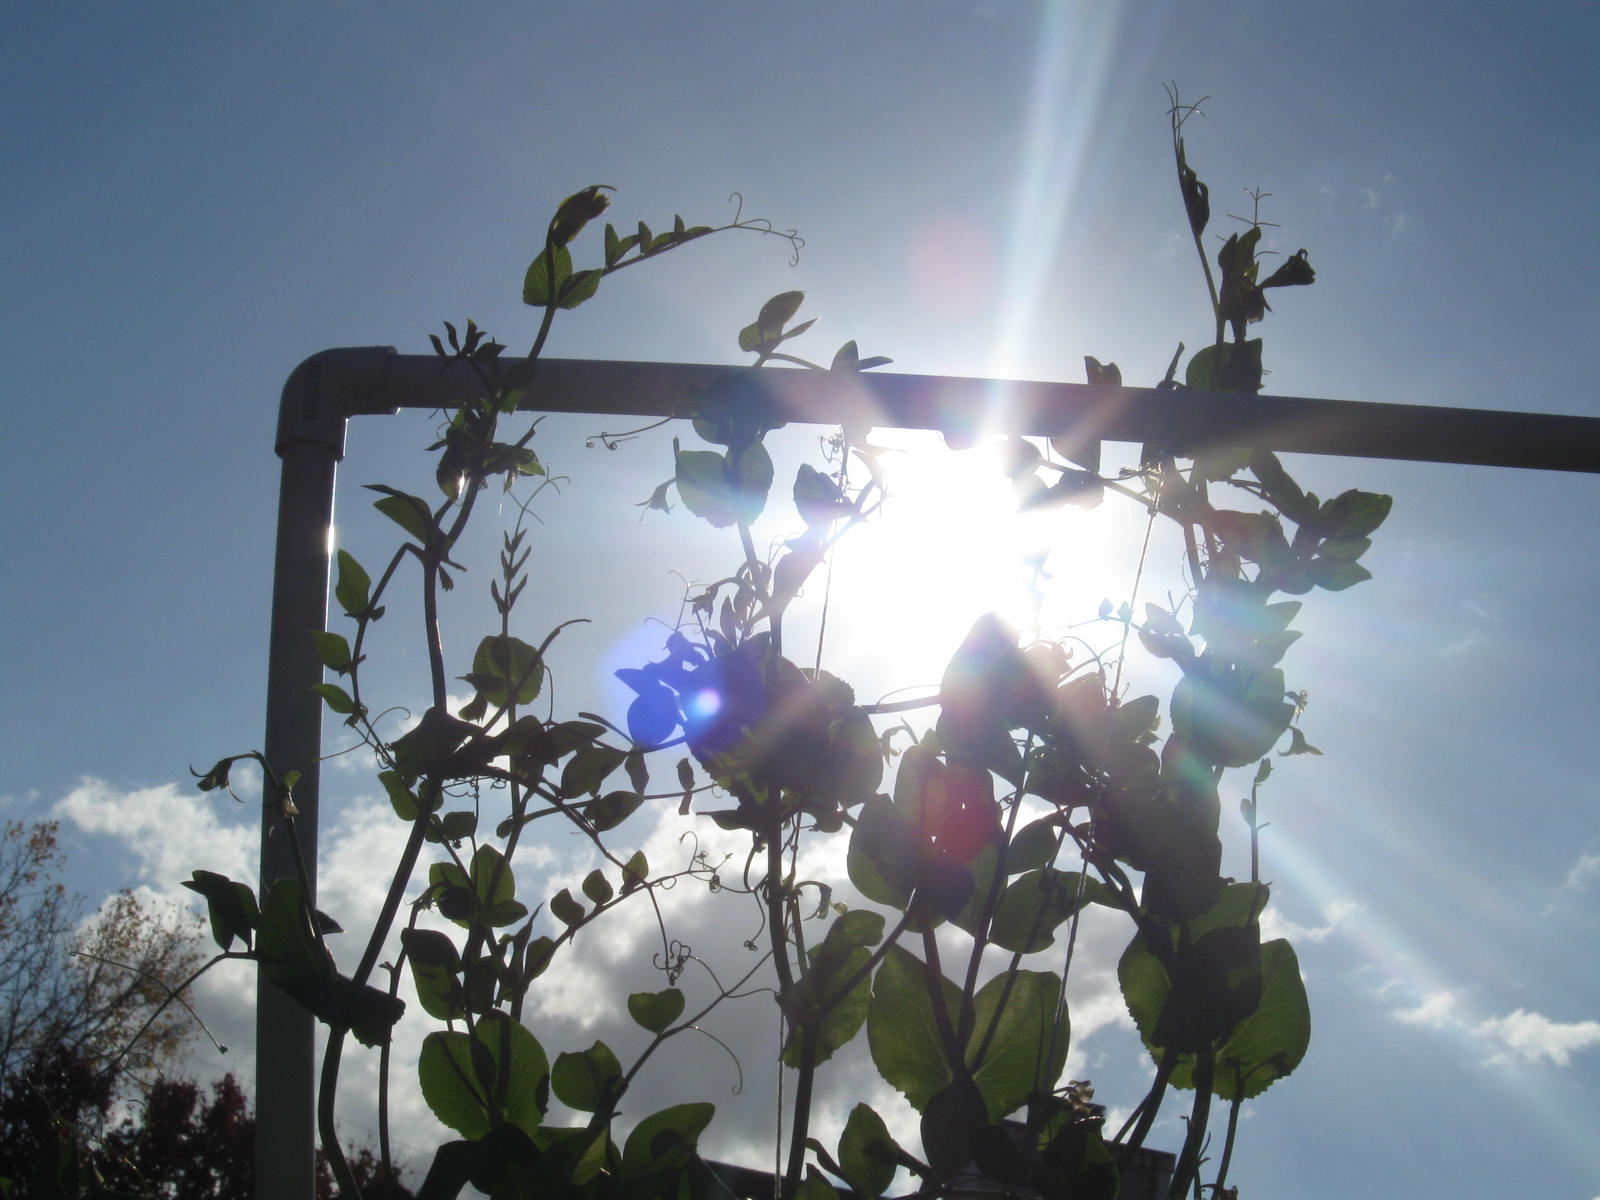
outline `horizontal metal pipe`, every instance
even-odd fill
[[[1278,396],[869,372],[841,378],[828,372],[693,364],[542,359],[520,407],[530,411],[685,417],[712,388],[740,388],[748,401],[769,403],[775,415],[790,421],[1042,436],[1069,435],[1077,439],[1156,443],[1181,454],[1224,445],[1286,452],[1600,473],[1600,418]],[[347,415],[454,404],[482,387],[473,371],[460,361],[363,349],[322,352],[320,383],[328,399]],[[501,364],[511,372],[526,370],[525,361],[506,359]]]

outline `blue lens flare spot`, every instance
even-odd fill
[[[685,714],[689,721],[697,723],[707,722],[719,712],[722,706],[722,698],[716,690],[711,688],[703,688],[692,693],[687,699],[685,705]]]

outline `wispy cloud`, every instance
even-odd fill
[[[1569,870],[1561,886],[1561,891],[1573,893],[1583,893],[1596,879],[1600,879],[1600,853],[1585,853],[1580,855]]]
[[[1347,918],[1360,909],[1360,905],[1350,901],[1338,900],[1324,905],[1321,912],[1322,924],[1317,926],[1302,925],[1284,916],[1275,908],[1270,907],[1262,914],[1261,927],[1263,940],[1286,938],[1295,944],[1322,943],[1343,926]]]
[[[1492,1056],[1495,1062],[1518,1061],[1533,1064],[1544,1062],[1554,1066],[1567,1067],[1574,1053],[1600,1046],[1600,1021],[1557,1022],[1537,1013],[1519,1008],[1510,1014],[1480,1022],[1474,1031],[1502,1047]]]
[[[169,783],[146,789],[120,790],[99,779],[87,777],[54,807],[54,817],[71,823],[84,832],[112,838],[134,856],[139,865],[141,881],[165,893],[182,896],[178,884],[202,866],[240,879],[254,881],[257,835],[254,822],[227,823],[220,818],[217,801],[195,790]]]
[[[1457,1003],[1456,995],[1449,991],[1437,991],[1426,996],[1415,1007],[1393,1010],[1393,1016],[1405,1023],[1430,1028],[1439,1029],[1456,1023],[1455,1011]]]
[[[1486,1062],[1497,1065],[1520,1064],[1568,1067],[1575,1053],[1600,1047],[1600,1020],[1562,1022],[1520,1007],[1508,1014],[1476,1020],[1461,1015],[1460,996],[1448,989],[1427,993],[1415,1006],[1392,1010],[1393,1017],[1407,1024],[1440,1031],[1452,1030],[1466,1035],[1483,1047]]]
[[[1398,238],[1409,232],[1415,224],[1412,214],[1397,205],[1396,192],[1404,190],[1393,174],[1385,174],[1376,185],[1342,186],[1324,184],[1319,191],[1330,202],[1348,211],[1353,210],[1361,219],[1380,222],[1390,238]]]

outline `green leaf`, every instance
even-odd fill
[[[640,242],[637,234],[632,234],[624,238],[620,238],[612,226],[607,224],[605,232],[605,261],[608,267],[614,265]]]
[[[1048,866],[1056,856],[1061,841],[1061,826],[1054,818],[1041,818],[1030,823],[1017,833],[1010,843],[1006,859],[1006,871],[1011,875]]]
[[[1289,748],[1280,752],[1280,756],[1289,756],[1307,754],[1319,756],[1323,753],[1320,749],[1309,743],[1302,731],[1296,726],[1291,726],[1289,730],[1291,737],[1291,743]],[[1262,768],[1270,768],[1270,760],[1262,759]],[[1258,783],[1261,776],[1258,771]]]
[[[1171,704],[1172,729],[1206,762],[1229,767],[1246,766],[1269,753],[1294,717],[1294,707],[1284,701],[1283,671],[1276,668],[1260,672],[1220,670],[1220,664],[1202,664],[1202,670],[1185,675],[1174,689]]]
[[[477,813],[469,810],[457,810],[443,814],[429,829],[429,841],[457,843],[475,835],[478,817]]]
[[[361,1044],[375,1046],[387,1043],[390,1031],[403,1012],[404,1003],[370,986],[355,987],[353,981],[335,972],[333,961],[312,932],[305,909],[301,885],[296,878],[274,880],[261,907],[256,946],[261,972],[277,987],[323,1022],[349,1029]],[[324,914],[315,914],[324,932],[338,928]]]
[[[1215,377],[1219,355],[1219,347],[1214,344],[1203,347],[1192,356],[1185,370],[1185,385],[1191,389],[1205,391],[1221,390],[1215,385]],[[1228,477],[1224,475],[1218,478]]]
[[[572,260],[570,252],[565,246],[559,246],[550,251],[540,253],[529,266],[525,275],[523,291],[523,303],[538,307],[547,307],[560,288],[572,274]]]
[[[1086,379],[1089,385],[1098,386],[1122,387],[1122,378],[1119,367],[1114,363],[1102,363],[1093,356],[1085,356]]]
[[[835,1052],[855,1037],[866,1017],[870,998],[869,974],[864,970],[871,958],[868,950],[855,947],[828,965],[835,969],[809,973],[796,984],[795,1019],[781,1056],[784,1066],[798,1069],[804,1062],[807,1036],[813,1040],[813,1062],[819,1064],[827,1061]],[[839,992],[843,983],[859,974],[860,978],[848,992]]]
[[[383,485],[365,485],[368,489],[382,493],[382,498],[374,502],[374,507],[393,521],[425,548],[431,545],[437,532],[431,511],[426,502],[417,497]]]
[[[1260,945],[1262,992],[1257,1011],[1240,1025],[1218,1053],[1212,1091],[1224,1100],[1252,1099],[1299,1066],[1309,1044],[1311,1021],[1309,1007],[1295,952],[1285,939],[1276,939]]]
[[[949,1179],[972,1161],[974,1135],[986,1125],[987,1107],[982,1094],[969,1076],[961,1073],[929,1100],[922,1113],[920,1129],[925,1156],[939,1177]]]
[[[1119,960],[1118,979],[1125,1006],[1147,1048],[1155,1057],[1157,1027],[1171,994],[1171,982],[1159,959],[1151,951],[1140,935],[1128,944]]]
[[[347,615],[355,619],[367,612],[370,605],[370,577],[355,558],[342,548],[336,553],[337,581],[335,587],[335,597]]]
[[[900,1149],[877,1112],[864,1103],[858,1103],[850,1113],[838,1145],[838,1164],[842,1175],[859,1197],[876,1200],[891,1184],[897,1169]]]
[[[1227,480],[1238,474],[1249,465],[1252,455],[1251,450],[1232,447],[1212,447],[1201,451],[1193,457],[1193,473],[1201,479],[1211,482]],[[1195,383],[1188,383],[1189,387],[1196,387]]]
[[[252,940],[252,934],[260,919],[255,893],[247,886],[215,872],[196,870],[189,881],[183,881],[183,886],[201,894],[207,901],[210,926],[214,940],[223,951],[227,951],[236,938],[249,950]]]
[[[603,1171],[614,1170],[618,1165],[618,1151],[611,1141],[609,1129],[557,1128],[546,1125],[537,1130],[534,1140],[541,1154],[530,1175],[527,1190],[514,1195],[550,1195],[545,1183],[550,1180],[559,1180],[573,1189],[564,1193],[570,1197],[576,1189],[593,1180]],[[419,1194],[425,1200],[431,1200],[426,1188]],[[456,1194],[441,1192],[440,1198]]]
[[[735,476],[736,482],[735,501],[743,521],[752,522],[761,514],[774,479],[774,466],[769,453],[762,442],[758,441],[730,453],[736,460]]]
[[[1314,584],[1330,591],[1341,591],[1371,578],[1371,572],[1356,562],[1341,558],[1328,558],[1318,557],[1309,564],[1307,573]]]
[[[554,1093],[562,1102],[579,1111],[595,1112],[612,1103],[616,1097],[622,1078],[622,1071],[616,1056],[604,1042],[597,1040],[585,1051],[559,1054],[552,1071],[551,1083]]]
[[[420,807],[418,798],[408,787],[400,775],[394,771],[382,771],[377,778],[384,786],[392,807],[399,818],[405,821],[415,820],[419,813]]]
[[[987,1106],[990,1122],[997,1122],[1026,1103],[1032,1096],[1049,1094],[1064,1068],[1071,1031],[1064,1009],[1058,1027],[1056,1017],[1061,981],[1055,973],[1020,970],[995,976],[974,997],[975,1022],[967,1056],[974,1080]],[[982,1060],[974,1060],[981,1049]]]
[[[847,854],[847,870],[851,883],[869,900],[904,911],[919,877],[923,840],[913,825],[903,817],[887,796],[878,796],[866,802],[852,832]]]
[[[509,702],[521,705],[529,703],[540,693],[545,667],[537,649],[520,639],[507,635],[491,635],[481,639],[474,656],[472,672],[464,677],[490,705],[503,706]]]
[[[672,1171],[687,1165],[693,1155],[699,1136],[709,1124],[715,1112],[714,1106],[706,1101],[674,1106],[644,1118],[629,1135],[624,1145],[622,1170],[625,1180],[637,1180],[661,1171]]]
[[[622,891],[624,895],[647,882],[649,869],[646,856],[642,850],[634,852],[623,866],[622,875]]]
[[[1267,897],[1263,886],[1245,883],[1227,886],[1214,906],[1190,922],[1189,941],[1179,944],[1170,975],[1167,967],[1150,949],[1143,935],[1133,938],[1117,967],[1125,1002],[1151,1057],[1158,1062],[1169,1047],[1182,1054],[1172,1077],[1173,1086],[1192,1088],[1196,1050],[1232,1038],[1259,1010],[1263,995],[1262,955],[1257,916]]]
[[[582,923],[586,915],[585,907],[572,896],[569,889],[563,888],[549,900],[550,913],[566,925],[573,926]]]
[[[325,667],[341,673],[351,665],[351,652],[347,641],[341,634],[314,630],[310,634],[319,656]]]
[[[855,509],[845,501],[836,480],[804,462],[798,469],[793,489],[793,501],[803,521],[809,526],[824,525],[853,513]]]
[[[338,685],[326,682],[313,685],[311,690],[323,698],[329,709],[338,714],[347,715],[356,713],[356,705],[353,699]]]
[[[1366,537],[1356,538],[1333,538],[1323,541],[1318,550],[1318,556],[1329,559],[1345,559],[1353,562],[1361,557],[1371,546],[1371,539]]]
[[[1102,886],[1096,880],[1052,868],[1029,871],[1012,881],[1002,894],[991,924],[990,938],[1002,948],[1024,954],[1039,952],[1053,946],[1055,929],[1085,905],[1094,901]]]
[[[866,910],[849,910],[835,919],[822,943],[810,955],[809,967],[787,999],[792,1030],[782,1055],[785,1066],[800,1067],[807,1033],[813,1038],[814,1063],[824,1063],[833,1053],[854,1038],[866,1017],[870,993],[870,980],[865,968],[870,958],[869,950],[883,938],[884,917]],[[847,992],[842,989],[854,979]]]
[[[804,299],[804,291],[789,291],[774,296],[764,304],[757,319],[757,323],[765,330],[780,330],[795,316]]]
[[[775,345],[783,340],[783,328],[795,315],[804,299],[804,293],[800,291],[789,291],[775,296],[764,305],[755,322],[741,330],[739,337],[739,346],[741,350],[758,353]],[[790,336],[802,330],[796,329]]]
[[[730,448],[726,456],[713,451],[677,450],[675,479],[681,500],[691,512],[719,528],[730,526],[741,521],[750,522],[760,515],[771,487],[774,469],[769,453],[757,440],[739,449]]]
[[[530,983],[546,970],[553,958],[556,947],[555,941],[547,936],[541,936],[529,942],[524,957],[524,981]]]
[[[795,1200],[838,1200],[838,1192],[814,1164],[807,1164],[805,1176],[795,1194]]]
[[[465,1015],[464,992],[457,977],[461,964],[460,956],[452,940],[438,930],[406,929],[401,931],[401,940],[406,952],[419,1002],[428,1014],[439,1020],[457,1020]]]
[[[676,482],[681,500],[691,512],[720,529],[735,524],[738,518],[737,510],[731,502],[726,459],[714,451],[679,450],[676,455]]]
[[[453,862],[436,862],[429,867],[429,886],[435,903],[443,916],[464,928],[470,926],[476,903],[469,875]]]
[[[574,273],[561,284],[559,291],[560,299],[557,307],[569,310],[577,307],[594,296],[604,272],[596,269],[586,269]]]
[[[503,905],[514,898],[514,876],[509,863],[499,849],[486,842],[478,847],[471,860],[470,879],[475,897],[482,908],[488,909]]]
[[[1317,515],[1314,525],[1322,536],[1335,539],[1350,539],[1364,537],[1376,530],[1388,516],[1392,506],[1392,496],[1351,489],[1324,503]]]
[[[622,791],[612,791],[589,803],[583,810],[583,814],[597,832],[606,832],[619,825],[636,811],[643,802],[643,796],[636,792]]]
[[[597,869],[592,871],[582,880],[581,889],[586,896],[597,905],[602,905],[609,901],[615,894],[613,887],[601,870]]]
[[[561,798],[572,799],[587,794],[597,794],[604,781],[626,759],[626,751],[596,743],[591,743],[580,748],[564,767],[559,787]]]
[[[919,1113],[954,1077],[933,1008],[935,1000],[929,989],[925,964],[899,946],[890,947],[875,977],[867,1020],[869,1047],[873,1061],[883,1078],[902,1093]],[[937,995],[953,1028],[960,1012],[960,993],[950,981],[940,977]]]
[[[444,1124],[469,1139],[482,1139],[498,1122],[510,1123],[531,1134],[544,1117],[539,1095],[547,1085],[548,1060],[542,1046],[528,1029],[505,1015],[491,1011],[479,1019],[475,1033],[437,1031],[426,1036],[418,1062],[422,1094],[431,1111]]]
[[[674,986],[654,993],[643,992],[630,994],[627,1002],[630,1017],[643,1028],[652,1033],[661,1033],[671,1025],[682,1013],[685,1003],[683,993]]]

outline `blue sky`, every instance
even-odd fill
[[[517,289],[553,202],[593,181],[616,185],[618,221],[726,220],[729,194],[807,240],[797,267],[778,242],[730,236],[621,277],[558,329],[549,352],[572,357],[738,362],[733,336],[770,294],[800,287],[820,325],[801,345],[822,358],[848,337],[907,371],[1081,381],[1083,354],[1119,362],[1131,383],[1158,380],[1177,341],[1204,342],[1210,319],[1170,173],[1162,81],[1211,99],[1188,139],[1217,211],[1243,212],[1245,186],[1264,187],[1281,253],[1307,247],[1319,281],[1282,299],[1264,328],[1272,392],[1597,416],[1591,350],[1597,318],[1600,9],[1593,4],[1376,4],[714,3],[213,5],[173,3],[12,4],[0,57],[1,352],[6,363],[4,469],[19,507],[4,532],[1,818],[64,817],[85,891],[137,885],[167,892],[195,866],[250,873],[255,814],[191,795],[186,768],[259,744],[277,466],[270,450],[279,388],[294,364],[324,346],[386,344],[420,352],[440,320],[473,317],[516,348],[534,327]],[[1395,495],[1361,588],[1309,604],[1289,678],[1312,692],[1307,731],[1328,753],[1275,774],[1265,872],[1298,939],[1316,1017],[1311,1055],[1250,1117],[1233,1176],[1245,1195],[1600,1195],[1600,993],[1592,966],[1600,869],[1593,735],[1596,479],[1525,472],[1306,459],[1290,467],[1319,493],[1354,485]],[[600,422],[550,421],[539,452],[574,482],[550,503],[536,594],[543,623],[592,614],[598,631],[570,651],[560,702],[618,705],[608,669],[652,650],[681,588],[669,570],[712,571],[731,551],[680,517],[641,521],[630,506],[669,472],[664,442],[585,451]],[[329,770],[324,898],[369,903],[371,857],[387,845],[372,783],[354,765]],[[355,484],[424,480],[425,422],[358,424],[342,474],[341,544],[381,545]],[[1113,1108],[1133,1103],[1136,1050],[1102,974],[1087,971],[1076,1055]],[[1086,522],[1053,560],[1082,619],[1129,587],[1131,565],[1098,550],[1114,538]],[[947,561],[899,602],[937,610],[914,637],[936,661],[958,641],[982,597],[954,590]],[[892,622],[865,610],[837,636],[843,661],[892,672]],[[582,995],[578,971],[545,1010],[553,1044],[594,1033],[561,997]],[[217,1023],[247,1043],[243,972],[214,985]],[[593,950],[590,979],[631,978],[626,939]],[[555,881],[580,868],[573,846],[549,845],[539,863]],[[574,559],[593,566],[593,587],[579,593]]]

